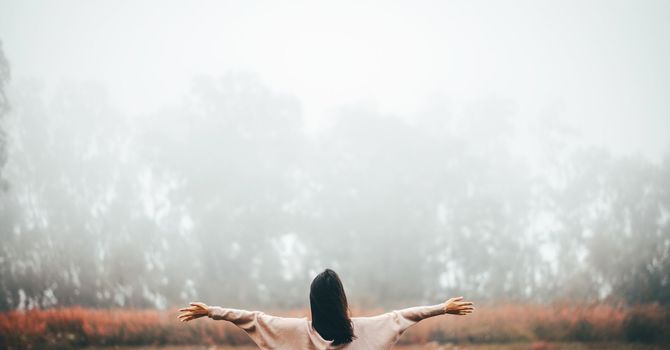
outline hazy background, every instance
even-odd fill
[[[306,307],[310,280],[326,266],[339,271],[354,307],[396,306],[440,301],[459,293],[476,300],[516,300],[544,302],[568,299],[670,304],[670,1],[420,1],[394,2],[0,1],[0,87],[2,190],[0,194],[0,310],[61,305],[167,307],[195,300],[236,307]]]

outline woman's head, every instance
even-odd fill
[[[315,277],[311,284],[310,295],[310,302],[313,328],[325,339],[333,341],[333,345],[337,345],[351,342],[354,337],[352,325],[348,313],[348,305],[346,296],[343,286],[339,277],[333,270],[327,269]]]

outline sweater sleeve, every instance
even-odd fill
[[[299,333],[301,324],[300,319],[292,318],[279,317],[266,314],[260,311],[251,311],[229,308],[224,308],[216,306],[211,306],[208,310],[208,317],[217,320],[223,320],[231,322],[241,329],[245,331],[254,342],[262,349],[278,348],[286,339],[295,338]]]
[[[408,328],[422,320],[431,317],[444,314],[444,303],[430,306],[421,306],[392,311],[377,316],[356,318],[356,323],[359,327],[355,330],[361,338],[366,338],[368,342],[373,348],[386,349],[391,348]]]
[[[445,308],[444,304],[435,304],[437,305],[425,306],[420,306],[397,310],[391,312],[394,325],[400,334],[413,325],[424,319],[445,314]]]
[[[259,315],[261,313],[257,311],[250,311],[238,309],[228,308],[224,308],[216,306],[212,306],[208,308],[208,317],[209,317],[215,320],[223,320],[228,321],[238,326],[243,329],[249,328]]]

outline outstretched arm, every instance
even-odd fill
[[[229,308],[224,308],[216,306],[209,306],[201,302],[192,302],[190,307],[180,309],[179,311],[184,312],[177,317],[182,321],[185,322],[202,317],[207,316],[215,320],[224,320],[229,321],[239,326],[252,322],[262,313],[258,311],[251,311]]]
[[[443,304],[445,309],[445,313],[449,314],[460,315],[465,315],[470,314],[474,310],[474,306],[473,302],[463,301],[463,297],[462,296],[458,297],[449,299]]]
[[[447,314],[460,315],[465,315],[471,313],[474,308],[472,302],[464,301],[462,297],[448,299],[445,303],[427,306],[420,306],[391,311],[377,316],[357,318],[357,323],[360,327],[357,330],[359,338],[367,338],[369,343],[376,348],[387,348],[398,341],[401,336],[408,328],[426,318]]]
[[[463,297],[458,297],[454,298],[451,298],[443,303],[429,306],[421,306],[408,308],[394,311],[390,313],[391,320],[393,321],[394,330],[399,336],[408,328],[424,319],[445,314],[449,314],[463,316],[471,313],[474,309],[473,303],[468,301],[463,301]]]
[[[292,339],[296,339],[304,325],[304,319],[280,317],[269,315],[259,311],[252,311],[214,306],[209,306],[200,302],[192,302],[190,307],[179,309],[183,313],[178,316],[181,321],[186,322],[198,318],[206,316],[215,320],[223,320],[231,322],[241,329],[245,331],[256,344],[263,349],[272,348],[287,348],[284,343]]]
[[[181,320],[179,321],[185,322],[205,316],[208,316],[208,311],[209,307],[205,303],[199,302],[191,302],[189,307],[179,309],[179,312],[183,312],[177,316]]]
[[[454,298],[451,298],[440,304],[429,306],[422,306],[409,308],[395,311],[401,316],[409,321],[416,323],[426,318],[444,314],[462,315],[466,315],[472,312],[474,309],[473,303],[468,301],[463,301],[463,297],[458,297]]]

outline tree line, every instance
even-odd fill
[[[3,187],[0,198],[0,310],[77,305],[100,307],[167,307],[196,299],[234,306],[305,307],[310,279],[327,266],[339,272],[355,307],[392,306],[443,300],[447,295],[464,294],[475,300],[520,300],[543,302],[565,299],[637,303],[670,302],[670,156],[659,162],[640,156],[616,155],[602,148],[572,145],[573,136],[550,117],[543,118],[533,133],[538,140],[533,159],[516,154],[510,146],[516,136],[514,107],[504,99],[482,99],[458,114],[445,105],[408,118],[386,115],[361,105],[340,109],[332,124],[319,133],[307,132],[299,99],[272,91],[253,74],[241,73],[195,79],[186,97],[152,113],[130,116],[118,111],[102,85],[94,82],[61,82],[53,89],[36,80],[9,83],[9,63],[0,50],[0,162]]]

